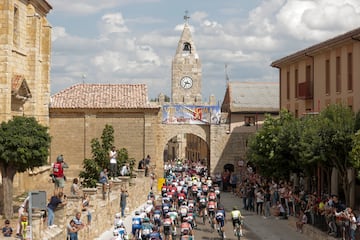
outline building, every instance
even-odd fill
[[[43,0],[22,1],[18,0],[5,0],[0,3],[1,20],[0,37],[0,55],[2,56],[0,60],[0,121],[8,121],[14,116],[33,116],[42,124],[49,125],[48,110],[48,104],[50,97],[50,65],[51,43],[51,27],[47,21],[46,16],[52,8],[47,1]]]
[[[10,120],[15,116],[22,116],[35,117],[40,124],[47,126],[49,125],[48,105],[50,97],[50,68],[51,46],[51,27],[47,19],[47,14],[52,10],[52,6],[45,0],[33,0],[29,1],[13,0],[4,0],[0,2],[0,65],[0,122],[6,122]],[[33,173],[31,170],[20,174],[16,174],[13,183],[15,193],[22,193],[30,189],[37,189],[41,184],[32,177]]]
[[[225,149],[223,158],[225,162],[234,162],[237,166],[241,166],[246,159],[246,153],[249,137],[257,131],[261,126],[267,114],[275,116],[279,115],[279,84],[275,82],[243,82],[229,81],[226,90],[223,102],[221,108],[221,112],[227,114],[226,121],[228,125],[227,134],[229,135],[229,139]]]
[[[159,105],[149,103],[148,98],[147,87],[143,84],[77,84],[66,89],[52,96],[49,109],[50,117],[50,135],[52,136],[51,151],[51,160],[54,161],[59,154],[63,154],[65,159],[69,166],[69,171],[73,176],[77,176],[82,167],[83,159],[92,157],[91,148],[91,140],[95,138],[100,138],[103,130],[106,124],[111,125],[114,129],[114,144],[117,149],[126,148],[129,152],[129,156],[139,161],[147,155],[155,156],[155,132],[158,121]]]
[[[360,66],[360,28],[358,28],[320,43],[314,45],[282,58],[271,63],[271,66],[279,69],[280,97],[280,108],[288,110],[298,117],[308,113],[320,112],[330,104],[341,103],[350,108],[355,112],[360,111],[360,80],[360,69],[355,66]]]

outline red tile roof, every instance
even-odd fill
[[[150,108],[154,109],[159,108],[159,106],[148,102],[147,87],[145,84],[76,84],[52,96],[51,97],[51,101],[50,108],[69,109],[123,109]]]

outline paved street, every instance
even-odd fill
[[[288,220],[278,220],[273,217],[265,219],[261,216],[257,215],[253,212],[241,210],[242,214],[245,218],[245,225],[244,236],[240,239],[259,240],[257,239],[266,240],[303,240],[307,238],[306,236],[300,233],[296,232],[295,223]],[[226,210],[227,216],[227,226],[225,230],[227,239],[235,239],[232,230],[231,231],[232,226],[230,218],[230,212],[233,206],[235,205],[242,208],[242,200],[238,197],[235,196],[230,193],[222,193],[221,197],[221,201],[224,205]],[[216,239],[214,235],[213,238],[201,238],[201,234],[199,239]]]
[[[245,218],[245,227],[243,230],[244,236],[240,239],[249,240],[301,240],[306,239],[306,236],[295,231],[295,223],[290,220],[278,220],[272,217],[265,219],[253,212],[241,210],[242,214]],[[227,216],[225,229],[226,239],[232,240],[236,239],[233,233],[231,220],[230,217],[230,212],[234,206],[242,207],[242,202],[240,198],[226,192],[221,194],[221,202],[225,207]],[[195,240],[216,240],[221,238],[216,231],[212,232],[210,225],[207,221],[205,224],[200,223],[198,218],[198,227],[195,232]],[[101,236],[98,240],[107,240],[111,239],[112,233],[112,228]],[[131,216],[127,216],[125,219],[125,224],[128,231],[131,231]]]

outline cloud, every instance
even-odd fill
[[[360,0],[258,0],[256,5],[252,2],[232,0],[227,4],[212,5],[215,9],[204,8],[202,0],[192,1],[195,10],[190,16],[189,22],[194,42],[202,63],[203,81],[203,97],[215,93],[217,100],[222,100],[226,83],[224,79],[224,65],[228,64],[230,80],[278,81],[277,71],[269,66],[272,61],[314,44],[350,30],[360,25]],[[145,5],[152,6],[152,10],[142,11],[140,3],[148,3],[152,0],[106,0],[99,4],[98,0],[80,0],[75,2],[68,0],[51,0],[56,12],[62,11],[64,19],[71,14],[80,18],[82,14],[94,14],[92,21],[97,26],[90,35],[72,28],[71,24],[66,26],[65,20],[53,27],[52,64],[52,92],[56,92],[75,83],[83,81],[82,76],[86,72],[86,82],[97,83],[147,83],[149,90],[149,97],[153,98],[161,92],[169,95],[171,80],[171,65],[184,23],[181,19],[173,20],[173,9],[161,10],[161,3],[170,6],[169,1],[175,4],[176,0],[153,0],[156,4]],[[130,5],[138,11],[132,12],[127,11]],[[251,9],[248,13],[243,10]]]
[[[99,28],[101,34],[105,36],[112,33],[124,33],[129,31],[125,24],[125,22],[121,13],[110,13],[102,16],[101,21]]]
[[[292,37],[299,40],[304,40],[321,41],[355,27],[359,26],[360,22],[359,13],[360,15],[360,2],[348,0],[341,1],[335,0],[318,0],[310,1],[288,0],[279,11],[276,17],[279,25],[281,29]]]

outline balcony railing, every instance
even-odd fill
[[[313,99],[313,95],[311,86],[311,82],[303,82],[298,84],[298,98],[301,99]]]

